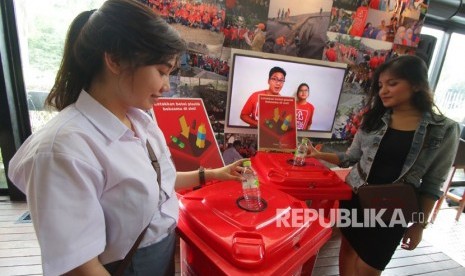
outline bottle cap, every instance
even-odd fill
[[[250,167],[251,165],[251,161],[249,160],[245,161],[243,163],[244,168],[245,167]]]

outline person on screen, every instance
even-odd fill
[[[9,163],[9,178],[27,197],[28,205],[40,247],[44,275],[113,275],[121,266],[121,261],[135,244],[137,249],[125,267],[124,275],[175,275],[175,230],[178,219],[179,207],[175,189],[192,188],[209,179],[241,181],[239,161],[228,166],[214,169],[203,169],[187,172],[176,172],[167,143],[156,121],[164,118],[151,118],[146,114],[163,94],[170,90],[169,75],[175,68],[180,55],[186,51],[186,44],[175,29],[147,6],[132,0],[108,0],[98,10],[84,11],[73,20],[68,32],[61,64],[46,103],[60,111],[50,122],[27,139]]]
[[[235,140],[232,144],[228,144],[228,148],[223,152],[223,159],[225,164],[228,165],[234,163],[234,162],[243,158],[241,154],[240,155],[240,150],[242,146],[242,144],[240,140]]]
[[[268,82],[269,86],[268,89],[255,92],[251,95],[250,95],[243,108],[241,112],[240,117],[243,121],[253,127],[257,127],[258,123],[258,101],[259,95],[270,95],[279,96],[285,82],[286,72],[283,68],[277,66],[270,69],[269,74]]]
[[[320,159],[344,167],[353,166],[344,180],[353,187],[352,199],[341,201],[339,208],[348,212],[346,220],[353,223],[339,228],[342,234],[339,256],[339,275],[380,275],[390,261],[399,244],[405,250],[414,250],[421,241],[431,211],[437,199],[442,195],[441,186],[447,178],[458,146],[460,129],[458,123],[444,116],[434,103],[428,80],[428,68],[423,60],[416,56],[406,55],[391,60],[379,66],[374,73],[371,87],[360,127],[346,152],[333,153],[320,151],[310,146],[308,157]],[[363,185],[391,184],[389,183],[403,183],[415,187],[421,214],[409,225],[402,216],[394,215],[389,224],[379,223],[372,225],[358,225],[353,222],[366,222],[369,209],[361,208],[357,189]]]
[[[310,129],[314,112],[314,106],[306,100],[309,96],[309,87],[307,83],[303,83],[298,86],[296,97],[297,98],[296,105],[296,122],[297,130],[306,130]]]

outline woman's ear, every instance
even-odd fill
[[[116,75],[119,75],[122,71],[121,65],[119,60],[113,55],[106,52],[104,54],[104,62],[109,71]]]

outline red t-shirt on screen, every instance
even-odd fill
[[[297,104],[296,107],[296,125],[298,130],[308,130],[312,123],[312,119],[314,111],[314,106],[307,102],[304,104]]]
[[[258,121],[258,111],[259,113],[258,106],[258,96],[261,95],[266,95],[268,92],[268,90],[261,90],[263,91],[258,91],[253,93],[248,99],[246,103],[245,103],[241,112],[241,115],[245,115],[249,116],[253,119]]]

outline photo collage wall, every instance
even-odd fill
[[[171,77],[171,91],[165,96],[174,97],[198,97],[202,98],[219,143],[222,144],[230,134],[223,136],[231,53],[232,48],[335,62],[347,63],[348,68],[333,130],[333,139],[349,139],[353,137],[360,121],[360,115],[369,86],[372,72],[382,63],[399,55],[414,54],[420,39],[420,33],[428,6],[427,0],[236,0],[139,0],[159,14],[172,26],[177,29],[188,44],[188,52],[181,57],[179,70]],[[309,101],[325,91],[315,91],[311,89]]]

